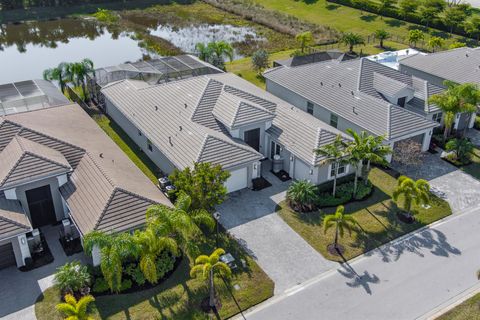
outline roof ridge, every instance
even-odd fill
[[[204,89],[202,94],[196,104],[195,109],[194,109],[190,118],[191,121],[196,122],[192,119],[195,117],[196,113],[206,94],[210,86],[215,83],[216,85],[218,84],[222,85],[221,91],[225,85],[221,82],[214,79],[208,78],[207,77],[208,81]]]
[[[3,220],[13,224],[17,226],[22,227],[28,229],[32,228],[30,227],[29,226],[18,222],[10,219],[2,215],[0,215],[0,220]],[[24,213],[23,213],[24,215],[26,214]],[[28,221],[28,218],[27,219]]]
[[[387,130],[388,140],[390,140],[391,136],[391,123],[392,119],[391,115],[393,104],[389,104],[388,109],[389,107],[389,109],[387,113]]]
[[[3,186],[8,179],[12,173],[18,166],[21,161],[22,161],[25,156],[26,153],[22,153],[22,154],[19,158],[14,164],[7,174],[6,173],[5,178],[0,181],[0,187]]]
[[[101,213],[99,217],[95,223],[93,230],[96,230],[99,225],[101,220],[102,220],[105,215],[106,211],[114,196],[117,191],[118,188],[116,187],[115,186],[111,193],[108,200],[104,206]]]
[[[426,80],[424,80],[425,91],[424,100],[424,111],[426,112],[430,112],[430,106],[428,101],[429,97],[429,90],[428,81]]]
[[[235,123],[237,118],[240,111],[241,106],[242,108],[243,102],[241,101],[239,101],[236,105],[234,116],[232,117],[231,122],[229,125],[231,127],[233,127],[234,123]]]
[[[195,160],[195,162],[198,162],[200,159],[203,152],[205,148],[207,139],[208,139],[210,135],[207,131],[207,133],[205,133],[205,136],[202,143],[201,147],[197,156]]]
[[[214,135],[210,134],[212,133],[207,133],[207,138],[205,141],[205,145],[208,138],[216,139],[217,140],[228,144],[234,147],[237,147],[246,151],[257,154],[261,154],[250,147],[247,147],[243,145],[231,140],[229,142],[228,139],[223,139]]]
[[[317,130],[317,134],[315,147],[318,148],[319,143],[320,144],[322,133],[324,129],[320,127],[318,127]],[[315,165],[319,156],[315,151],[315,148],[313,151],[312,160],[311,164]]]
[[[65,166],[65,165],[53,160],[47,158],[39,155],[30,151],[25,150],[24,153],[34,157],[36,157],[40,159],[51,163],[54,164],[58,165],[66,169],[73,169],[69,166]]]
[[[63,164],[52,159],[47,158],[31,151],[26,148],[24,144],[21,140],[26,140],[32,143],[37,144],[45,148],[51,149],[52,151],[57,152],[63,157],[63,156],[60,152],[49,147],[36,142],[26,138],[16,135],[14,138],[16,139],[25,154],[29,154],[30,155],[54,164],[58,165],[67,169],[73,169],[69,166],[67,166]]]
[[[110,184],[113,188],[116,188],[116,186],[112,180],[106,173],[103,169],[96,161],[92,156],[90,153],[91,152],[86,152],[84,156],[88,156],[88,157],[93,163],[96,167],[106,179]]]
[[[21,129],[17,134],[17,135],[21,135],[22,131],[29,131],[36,134],[46,137],[60,143],[62,143],[69,146],[81,151],[87,152],[86,149],[83,148],[65,141],[59,139],[52,136],[24,126],[20,125]],[[38,143],[42,145],[44,144]]]

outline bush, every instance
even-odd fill
[[[162,279],[169,271],[173,270],[174,266],[175,258],[167,251],[163,251],[159,256],[156,263],[157,271],[157,275],[158,279]]]
[[[318,203],[319,207],[335,207],[339,205],[343,204],[351,200],[352,197],[351,194],[341,194],[343,195],[336,194],[336,198],[335,196],[334,198],[331,192],[327,193],[323,193],[319,196],[319,200]]]
[[[139,286],[141,286],[145,284],[146,280],[144,275],[139,266],[139,265],[132,263],[127,266],[125,270],[125,274],[126,274]]]
[[[92,289],[94,293],[103,293],[109,290],[109,287],[107,281],[102,277],[98,277],[95,281],[94,285]]]
[[[292,183],[289,187],[286,194],[287,202],[295,211],[306,212],[312,211],[315,209],[315,205],[318,200],[318,195],[317,197],[318,190],[316,186],[310,182],[305,180],[300,180]]]
[[[373,187],[369,181],[366,186],[360,179],[357,184],[357,192],[354,198],[353,198],[353,194],[354,182],[350,181],[337,186],[336,194],[334,198],[331,191],[321,193],[317,203],[319,207],[332,207],[347,203],[353,199],[360,200],[364,199],[371,194]]]
[[[126,291],[127,290],[131,288],[133,284],[131,280],[129,279],[124,279],[121,284],[120,288],[120,292]]]
[[[454,155],[456,159],[455,160],[461,163],[466,164],[470,162],[471,153],[473,152],[474,147],[473,143],[467,139],[463,138],[461,139],[455,139],[449,140],[446,144],[446,151],[453,152],[447,156]],[[451,157],[449,160],[453,160]]]
[[[69,291],[72,293],[79,292],[90,284],[90,275],[88,271],[86,266],[82,266],[79,261],[73,261],[62,266],[58,268],[54,276],[54,281],[59,287],[63,293]]]
[[[371,194],[373,187],[371,183],[369,181],[365,186],[365,184],[359,181],[358,185],[357,186],[357,191],[355,196],[355,200],[362,200],[369,196]]]

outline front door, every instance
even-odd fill
[[[256,128],[258,129],[249,130],[244,132],[244,141],[250,146],[257,151],[259,151],[260,143],[260,128]]]
[[[49,185],[26,191],[26,195],[30,213],[33,228],[39,228],[39,227],[55,223],[57,219],[56,218],[54,206],[50,189]]]

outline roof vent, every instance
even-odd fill
[[[467,58],[469,57],[468,53],[465,54]]]
[[[320,85],[323,86],[323,82],[320,82]]]
[[[169,135],[169,143],[172,147],[173,146],[172,139],[171,135],[170,137]]]
[[[184,104],[185,109],[188,107],[187,103]]]
[[[338,86],[341,87],[342,87],[341,83],[339,83]]]
[[[103,158],[103,153],[100,153],[99,156],[101,158]]]
[[[181,125],[179,127],[179,131],[183,131],[181,130],[183,129]]]
[[[352,109],[353,113],[356,114],[357,114],[355,106],[353,106]]]
[[[351,95],[354,96],[354,91],[351,91]]]
[[[158,111],[158,106],[155,105],[155,111]]]

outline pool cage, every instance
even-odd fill
[[[152,85],[207,74],[218,73],[222,71],[189,55],[179,55],[181,56],[164,57],[146,61],[140,61],[132,63],[126,63],[113,66],[96,69],[94,74],[94,78],[89,78],[89,91],[92,95],[91,98],[95,100],[100,107],[103,107],[104,100],[100,93],[101,88],[110,83],[126,79],[131,79],[144,81]]]

